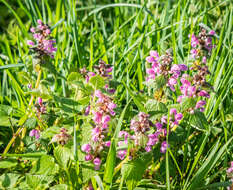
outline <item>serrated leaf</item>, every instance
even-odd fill
[[[192,126],[200,130],[208,130],[208,122],[204,114],[205,113],[203,113],[199,111],[195,110],[194,114],[191,115],[191,119],[190,122]]]
[[[159,75],[161,76],[157,76],[154,80],[150,80],[146,82],[146,85],[150,88],[156,91],[157,90],[161,89],[166,83],[166,80],[163,75]]]
[[[188,98],[188,97],[184,99],[183,99],[181,104],[180,107],[181,112],[183,112],[190,108],[191,108],[195,107],[196,103],[196,101],[192,98]]]
[[[57,185],[56,185],[52,187],[49,188],[52,190],[67,190],[68,188],[69,187],[65,184],[59,184]]]
[[[152,156],[152,154],[150,153],[146,153],[141,156],[135,159],[136,160],[129,161],[122,166],[121,171],[122,176],[126,182],[127,187],[129,190],[133,190],[137,185],[140,180],[141,180],[144,173],[147,167],[151,160]]]
[[[63,167],[63,168],[67,168],[68,161],[72,158],[72,152],[69,148],[60,146],[57,146],[54,151],[54,155],[59,165]]]
[[[28,118],[25,123],[25,127],[29,128],[27,129],[32,129],[36,127],[37,122],[36,118],[32,117],[30,118]]]
[[[36,166],[35,164],[36,169],[35,173],[39,175],[50,175],[54,174],[58,172],[58,166],[55,164],[54,159],[53,157],[47,155],[43,155],[37,162]]]

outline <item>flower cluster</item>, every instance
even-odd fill
[[[99,60],[99,64],[94,66],[93,65],[94,69],[95,72],[91,72],[86,69],[85,67],[81,69],[80,68],[80,72],[85,78],[87,83],[88,83],[91,77],[98,75],[106,79],[111,79],[112,77],[113,76],[109,73],[111,73],[113,68],[111,65],[107,64],[102,60]],[[108,89],[108,85],[104,88]],[[110,88],[109,90],[111,90]]]
[[[62,145],[63,146],[71,139],[71,135],[68,134],[67,131],[68,133],[67,129],[63,128],[61,128],[60,131],[60,133],[55,135],[54,136],[52,139],[50,143],[55,142],[56,142]]]
[[[36,129],[34,129],[30,131],[29,136],[34,137],[37,139],[41,138],[40,137],[40,131]]]
[[[124,131],[120,131],[119,136],[119,138],[122,138],[123,140],[118,142],[118,146],[120,149],[117,154],[118,158],[122,160],[124,159],[127,154],[127,149],[125,148],[120,148],[124,146],[128,147],[127,146],[129,140],[131,140],[135,148],[139,149],[143,148],[146,152],[150,152],[152,150],[153,146],[165,139],[167,134],[167,116],[165,116],[161,117],[161,121],[154,124],[150,121],[149,116],[148,114],[141,112],[137,115],[138,116],[131,120],[130,129],[131,130],[133,134],[131,136],[128,132]],[[179,123],[183,117],[182,113],[177,113],[176,109],[172,108],[170,111],[170,117],[169,124],[170,128],[174,127],[174,126],[179,124]],[[165,140],[161,143],[161,147],[160,149],[161,153],[165,153],[169,145]]]
[[[38,97],[37,102],[34,106],[35,106],[36,112],[37,117],[40,118],[41,114],[47,113],[46,112],[46,108],[45,103],[44,103],[42,98],[40,97]]]
[[[31,28],[30,30],[33,34],[34,41],[28,40],[27,44],[33,47],[30,48],[35,51],[38,55],[38,57],[49,56],[52,58],[55,56],[53,55],[56,51],[57,50],[54,46],[54,45],[56,42],[55,40],[50,38],[51,31],[48,25],[44,24],[41,20],[37,20],[38,25],[36,28],[32,27]]]
[[[151,67],[152,68],[147,69],[147,72],[148,76],[147,80],[155,79],[157,75],[158,76],[163,75],[167,81],[167,86],[169,86],[172,91],[175,91],[175,85],[177,84],[177,80],[181,74],[182,71],[185,71],[189,68],[184,64],[172,64],[173,60],[172,55],[172,53],[170,49],[166,51],[166,54],[159,57],[159,55],[156,50],[155,52],[154,50],[150,51],[150,57],[149,55],[146,59],[146,61],[152,64]]]
[[[110,97],[104,94],[99,90],[96,90],[94,95],[97,100],[95,103],[95,107],[91,110],[92,115],[93,113],[93,117],[92,119],[94,123],[94,127],[92,130],[92,136],[91,141],[92,139],[92,145],[90,144],[85,144],[81,147],[82,151],[86,153],[85,160],[88,161],[92,161],[95,166],[96,171],[100,168],[101,162],[101,153],[104,148],[105,147],[109,147],[111,143],[110,141],[106,140],[108,129],[109,123],[111,119],[111,116],[115,116],[115,112],[114,109],[116,108],[116,104],[114,103]],[[88,107],[88,112],[90,112],[90,107]]]

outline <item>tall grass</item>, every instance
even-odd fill
[[[193,129],[189,123],[184,131],[185,141],[180,144],[181,148],[178,152],[171,149],[166,153],[164,160],[158,159],[154,156],[155,177],[145,182],[141,181],[141,185],[137,189],[215,189],[224,189],[228,184],[225,171],[229,163],[233,158],[232,152],[233,116],[233,61],[232,51],[233,37],[232,33],[233,19],[233,5],[231,0],[205,0],[201,1],[191,0],[124,0],[114,0],[108,1],[88,0],[82,1],[68,0],[64,1],[60,0],[54,1],[43,0],[39,1],[25,0],[10,1],[0,0],[0,8],[12,16],[8,26],[4,26],[0,35],[0,101],[2,105],[9,105],[4,108],[11,116],[0,115],[0,150],[3,151],[17,130],[26,121],[25,115],[29,115],[30,110],[25,109],[29,106],[31,94],[25,93],[25,89],[28,81],[24,71],[32,71],[33,59],[29,55],[29,49],[25,41],[31,38],[28,31],[31,25],[35,24],[37,19],[41,19],[53,28],[52,35],[56,40],[58,49],[53,62],[53,68],[48,72],[43,72],[42,81],[49,83],[45,78],[55,78],[55,84],[51,86],[49,90],[55,96],[69,98],[71,93],[69,84],[66,78],[73,71],[77,71],[84,66],[90,69],[101,59],[114,66],[113,71],[113,77],[119,84],[116,94],[119,106],[124,109],[118,122],[107,159],[105,174],[103,180],[98,176],[91,178],[96,187],[110,189],[118,189],[120,185],[120,177],[112,174],[116,166],[115,155],[115,146],[117,142],[115,138],[120,130],[132,115],[139,110],[144,111],[139,91],[144,89],[146,63],[145,58],[151,49],[155,49],[162,53],[169,48],[173,48],[174,56],[174,62],[189,64],[188,53],[190,49],[190,43],[187,36],[197,30],[200,23],[216,31],[217,36],[216,41],[217,45],[208,64],[211,74],[208,79],[209,83],[214,87],[206,106],[205,115],[208,121],[208,128],[204,131]],[[17,146],[13,143],[5,156],[14,157],[31,157],[23,153],[23,146]],[[73,120],[70,124],[75,132],[75,136],[80,134],[78,127],[82,122],[76,124]],[[75,178],[69,169],[69,162],[63,166],[68,178]],[[76,175],[77,183],[76,188],[80,188],[82,183],[80,177]],[[121,181],[121,189],[127,189],[126,185]],[[31,77],[36,81],[36,73],[34,72]],[[60,107],[62,102],[57,102],[57,107]],[[80,147],[79,141],[74,150]],[[81,169],[77,165],[76,170]]]

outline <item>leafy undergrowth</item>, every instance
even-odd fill
[[[1,189],[111,189],[127,189],[131,190],[156,189],[194,190],[201,189],[224,189],[232,187],[233,171],[232,137],[233,107],[233,87],[232,41],[233,9],[231,0],[217,1],[213,0],[195,1],[190,0],[170,1],[90,1],[76,2],[72,0],[12,1],[0,0],[0,8],[3,16],[10,15],[1,27],[0,44],[0,183]]]

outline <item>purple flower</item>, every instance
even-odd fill
[[[198,95],[201,96],[208,98],[210,98],[210,96],[205,90],[201,90]]]
[[[172,114],[176,115],[177,114],[177,110],[175,108],[171,108],[170,111],[170,115],[174,115]]]
[[[195,49],[191,49],[191,52],[190,52],[193,59],[195,59],[197,57],[198,51]]]
[[[81,150],[86,153],[90,153],[91,149],[92,149],[90,144],[84,144],[83,146],[82,144]]]
[[[41,138],[40,137],[40,131],[38,130],[34,129],[30,131],[29,136],[33,137],[33,136],[37,139]]]
[[[85,116],[89,115],[90,111],[90,105],[86,107],[85,111],[84,115],[85,113]]]
[[[150,152],[152,150],[151,146],[146,146],[145,148],[146,152]]]
[[[191,46],[194,48],[196,48],[199,43],[198,38],[193,34],[192,33],[191,42]]]
[[[105,144],[106,147],[110,147],[111,145],[111,141],[106,141]]]
[[[162,153],[166,153],[166,151],[169,146],[169,144],[165,141],[163,141],[161,145],[160,152]]]
[[[85,157],[85,161],[89,161],[93,159],[93,156],[91,154],[87,154]]]
[[[95,169],[98,170],[99,170],[101,163],[101,159],[97,157],[93,160],[94,166],[95,164]]]
[[[117,157],[121,159],[122,161],[126,156],[127,154],[127,150],[121,150],[117,152]]]
[[[181,113],[177,113],[175,116],[175,120],[179,121],[183,118],[183,114]]]
[[[41,97],[38,97],[38,104],[41,105],[43,104],[43,101]]]
[[[34,46],[35,44],[33,41],[29,40],[27,42],[28,45]]]
[[[209,33],[209,35],[215,35],[216,34],[214,30],[211,30]]]
[[[188,67],[184,64],[178,64],[179,69],[182,71],[187,71],[188,69]]]

